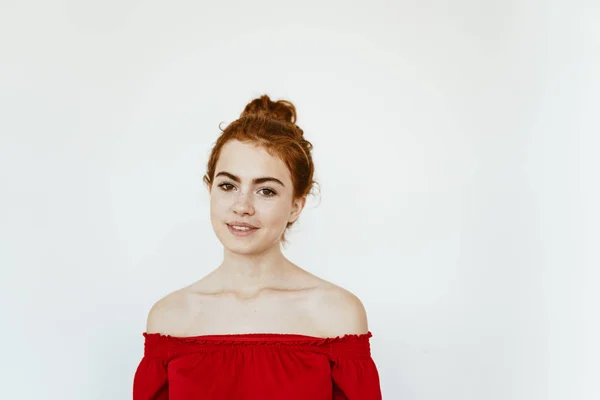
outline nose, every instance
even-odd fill
[[[232,208],[236,214],[253,214],[253,206],[250,194],[240,193],[242,194],[238,195]]]

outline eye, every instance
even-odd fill
[[[223,187],[228,186],[234,186],[229,183],[221,183],[223,184],[219,184],[218,187],[225,191],[230,191],[228,190]]]
[[[272,197],[276,195],[277,194],[274,190],[266,188],[262,188],[264,189],[260,189],[260,191],[266,191],[270,193],[271,194],[267,194],[266,197]]]
[[[223,191],[228,192],[234,187],[234,185],[227,182],[225,182],[220,184],[217,186],[223,190]],[[277,194],[273,189],[267,188],[263,188],[258,191],[265,192],[267,193],[263,195],[266,197],[272,197],[277,195]]]

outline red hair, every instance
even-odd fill
[[[236,140],[246,143],[252,143],[265,149],[268,153],[281,159],[285,164],[290,172],[293,188],[293,198],[296,199],[310,194],[314,184],[318,184],[313,180],[314,172],[314,166],[311,154],[312,144],[304,138],[304,132],[296,124],[296,108],[290,101],[282,100],[274,102],[266,94],[248,103],[238,119],[229,124],[223,131],[217,140],[211,152],[203,180],[208,187],[212,187],[217,162],[224,144],[231,140]],[[286,243],[285,232],[281,236],[281,241]],[[287,223],[286,230],[294,224]]]

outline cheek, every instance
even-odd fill
[[[278,202],[278,203],[272,202],[274,203],[267,204],[261,208],[260,213],[261,220],[272,225],[278,225],[285,224],[288,218],[289,208],[283,204]]]
[[[271,226],[276,226],[287,223],[291,209],[283,199],[279,201],[268,201],[257,199],[254,203],[254,215],[264,227]],[[232,208],[233,206],[232,199],[224,195],[217,192],[212,192],[210,198],[210,213],[214,223],[218,223],[233,216]]]
[[[222,222],[224,219],[232,217],[228,211],[229,209],[225,200],[218,197],[218,195],[212,195],[210,199],[210,215],[214,223]]]

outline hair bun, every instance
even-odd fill
[[[253,100],[245,106],[244,110],[240,116],[240,117],[244,117],[252,115],[257,115],[268,119],[272,119],[295,124],[296,120],[296,111],[295,107],[291,102],[284,100],[280,100],[273,102],[268,95],[262,95],[262,96]]]

